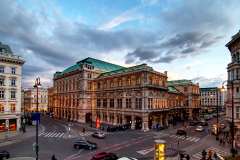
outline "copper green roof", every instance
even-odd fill
[[[100,77],[103,77],[110,76],[118,74],[131,72],[138,71],[145,69],[147,65],[145,64],[140,64],[142,65],[137,65],[132,67],[124,68],[116,70],[110,71],[112,72],[107,72],[100,74],[99,78]]]
[[[10,47],[8,45],[2,44],[0,41],[0,54],[13,54]]]
[[[126,67],[124,67],[110,63],[100,60],[89,57],[87,58],[82,60],[77,62],[77,63],[67,68],[61,72],[57,72],[54,74],[54,78],[56,76],[64,75],[62,74],[69,73],[78,69],[82,67],[82,65],[87,64],[94,66],[95,71],[96,70],[99,70],[103,72],[107,72],[115,70],[123,69]]]
[[[171,93],[181,94],[181,92],[177,90],[174,86],[168,86],[168,92]]]
[[[108,72],[111,71],[125,68],[126,67],[122,67],[122,66],[110,63],[100,60],[89,57],[87,58],[82,60],[76,63],[81,64],[92,64],[90,65],[94,66],[95,69],[98,69],[104,72]]]
[[[209,87],[205,88],[200,88],[200,90],[201,92],[206,91],[215,91],[219,88],[215,87]]]
[[[181,80],[175,80],[166,82],[168,83],[168,86],[181,85],[186,85],[193,84],[191,80],[188,80],[185,79]]]

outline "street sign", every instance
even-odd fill
[[[33,113],[32,114],[32,120],[35,121],[40,121],[40,113],[39,112],[35,112]]]

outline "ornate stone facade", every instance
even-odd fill
[[[133,128],[147,130],[157,124],[164,126],[176,119],[183,118],[187,111],[185,106],[186,96],[175,88],[174,86],[168,87],[167,84],[167,72],[163,73],[155,71],[150,67],[145,64],[135,66],[127,68],[102,61],[91,58],[87,58],[68,68],[62,72],[56,72],[54,76],[54,104],[53,108],[54,116],[58,118],[63,118],[69,120],[73,120],[81,122],[94,122],[99,118],[102,124],[115,125],[128,124]]]
[[[13,54],[9,46],[5,45],[0,42],[0,132],[3,131],[14,130],[18,130],[21,126],[20,119],[21,121],[21,97],[22,99],[21,92],[22,70],[22,65],[24,64],[24,60],[20,57]]]
[[[226,44],[226,45],[231,53],[231,57],[232,59],[230,63],[228,64],[227,68],[228,74],[227,93],[226,112],[226,119],[230,121],[231,123],[232,115],[232,103],[234,106],[234,121],[236,126],[240,129],[240,86],[240,30],[238,33],[233,36],[231,41]]]

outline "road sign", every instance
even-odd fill
[[[35,121],[40,121],[40,113],[36,112],[34,113],[32,113],[32,120]]]

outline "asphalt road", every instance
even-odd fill
[[[153,159],[154,151],[154,140],[159,139],[163,139],[167,142],[167,147],[184,150],[184,148],[188,147],[192,145],[196,145],[208,134],[205,132],[196,132],[194,127],[190,127],[187,129],[188,137],[184,138],[180,136],[176,136],[176,130],[182,126],[178,126],[175,128],[171,128],[158,132],[152,131],[146,132],[131,130],[127,131],[107,133],[105,139],[96,139],[90,136],[93,130],[86,130],[85,138],[93,142],[97,143],[98,149],[93,151],[83,150],[77,150],[73,148],[73,142],[77,139],[82,136],[82,127],[76,124],[69,125],[69,123],[57,120],[47,117],[42,117],[41,124],[45,126],[45,131],[39,134],[39,154],[40,160],[50,160],[53,153],[60,160],[88,160],[95,154],[103,151],[116,153],[120,157],[124,156],[135,157],[139,159],[145,159],[143,160]],[[8,150],[12,157],[21,157],[19,156],[34,157],[35,155],[32,145],[35,141],[35,136],[18,143],[5,146],[0,148],[0,150]]]

